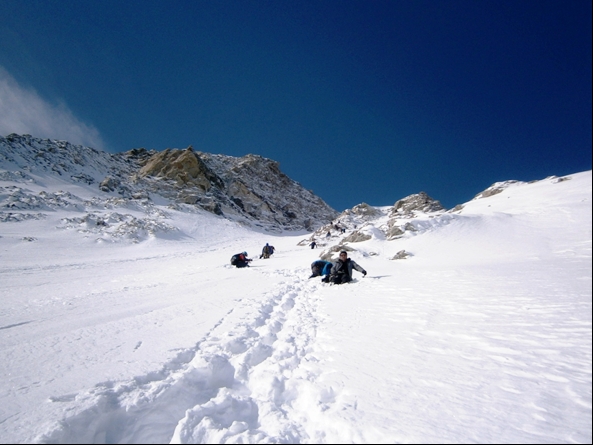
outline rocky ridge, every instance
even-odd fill
[[[21,210],[46,209],[68,206],[83,211],[85,207],[144,208],[147,214],[154,213],[154,202],[164,200],[169,208],[191,212],[206,211],[248,226],[257,227],[271,232],[305,230],[312,231],[335,218],[338,213],[317,196],[281,172],[277,162],[252,154],[239,158],[194,151],[191,146],[185,149],[168,149],[161,152],[140,148],[114,154],[58,140],[41,139],[26,135],[11,134],[0,138],[0,181],[15,184],[1,189],[0,202],[0,221],[31,218]],[[49,177],[85,189],[95,196],[91,199],[83,199],[73,194],[48,195],[36,190],[43,189],[43,184]]]

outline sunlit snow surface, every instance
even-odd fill
[[[321,239],[319,249],[308,248],[309,233],[265,234],[207,213],[187,213],[152,202],[150,212],[160,212],[162,227],[151,226],[140,203],[110,212],[103,202],[97,218],[81,211],[92,197],[85,189],[46,182],[26,183],[20,178],[3,177],[1,185],[0,266],[0,443],[592,443],[591,171],[587,171],[561,178],[552,177],[531,183],[508,183],[497,195],[471,200],[459,211],[417,216],[412,221],[417,229],[389,242],[381,236],[386,216],[361,227],[372,239],[350,245],[350,256],[369,272],[366,277],[355,271],[353,283],[334,287],[309,278],[311,262],[349,233]],[[29,211],[21,205],[42,189],[67,202],[57,210],[33,203]],[[232,254],[246,250],[254,260],[250,268],[236,269],[228,264]],[[266,241],[277,248],[269,260],[257,258]],[[407,259],[392,259],[401,249],[411,254]],[[17,211],[5,205],[11,200],[20,203]]]

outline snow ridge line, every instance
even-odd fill
[[[125,382],[106,382],[80,394],[51,398],[53,402],[74,402],[81,410],[51,426],[51,430],[35,439],[36,443],[252,443],[256,442],[297,443],[307,441],[307,434],[299,429],[307,415],[308,407],[295,407],[290,404],[297,399],[299,387],[306,386],[309,390],[321,372],[315,352],[315,336],[321,319],[317,312],[318,299],[314,292],[319,285],[303,279],[293,272],[286,272],[287,280],[265,295],[257,313],[249,315],[231,328],[227,327],[232,310],[192,349],[183,351],[160,371]]]

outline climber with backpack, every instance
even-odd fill
[[[249,259],[248,256],[247,252],[244,252],[233,255],[231,258],[231,265],[233,265],[237,268],[249,267],[248,263],[252,261],[252,259]]]
[[[311,265],[312,275],[308,278],[312,278],[323,275],[324,277],[329,275],[331,270],[332,264],[330,261],[320,260],[315,260]]]
[[[267,243],[266,244],[262,249],[262,253],[259,258],[262,259],[262,258],[266,259],[270,257],[274,252],[275,250],[274,246],[272,246]]]

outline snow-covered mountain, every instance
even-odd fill
[[[222,218],[254,229],[268,232],[303,231],[311,234],[300,243],[305,246],[315,240],[321,246],[330,246],[319,256],[329,260],[334,253],[350,244],[377,237],[388,241],[430,230],[433,226],[445,224],[463,213],[464,204],[449,210],[422,191],[398,200],[392,206],[378,207],[363,203],[339,213],[321,199],[281,172],[277,162],[252,154],[240,158],[194,151],[191,147],[183,150],[169,149],[159,152],[142,148],[114,154],[62,141],[36,138],[29,135],[13,134],[0,138],[0,222],[19,221],[30,219],[48,219],[48,212],[61,212],[56,228],[74,230],[103,243],[124,240],[139,242],[152,236],[165,237],[172,232],[184,232],[175,223],[174,212],[197,213],[209,212]],[[525,184],[521,181],[510,180],[495,183],[475,196],[474,200],[484,199],[502,192],[509,187]],[[400,251],[393,258],[406,258],[411,252]],[[559,182],[568,179],[551,176],[546,181]]]
[[[138,150],[115,156],[58,142],[49,146],[27,136],[13,136],[14,141],[30,140],[24,146],[4,144],[0,154],[0,443],[591,443],[591,171],[527,182],[498,182],[450,211],[422,192],[397,200],[393,206],[377,207],[364,203],[330,216],[313,229],[287,230],[287,226],[265,217],[260,220],[225,203],[237,196],[229,192],[236,173],[268,162],[246,158],[230,159],[182,150],[154,153]],[[311,277],[310,264],[320,257],[334,259],[342,248],[369,273],[364,276],[357,272],[351,285],[333,286]],[[266,181],[245,182],[246,198],[240,197],[243,207],[255,188],[274,205],[287,198],[265,193]],[[235,270],[229,263],[230,256],[241,251],[252,252],[250,267]],[[271,259],[257,258],[267,241],[277,248]],[[212,197],[213,206],[206,211],[205,197]],[[196,202],[185,193],[195,190]],[[319,248],[308,248],[313,239]]]
[[[29,135],[11,135],[0,138],[0,180],[18,184],[2,188],[2,212],[0,220],[41,217],[44,211],[70,209],[79,211],[80,215],[65,225],[89,223],[104,237],[126,234],[139,240],[142,230],[154,233],[175,230],[167,222],[166,209],[188,212],[207,211],[252,227],[258,227],[271,232],[302,230],[313,230],[331,221],[338,213],[317,196],[281,172],[277,162],[252,154],[240,158],[197,152],[190,147],[184,150],[170,149],[160,152],[141,148],[114,154],[62,141],[36,138]],[[133,225],[139,226],[135,235]],[[39,212],[36,216],[32,214],[33,209]],[[27,215],[17,211],[27,210]]]

